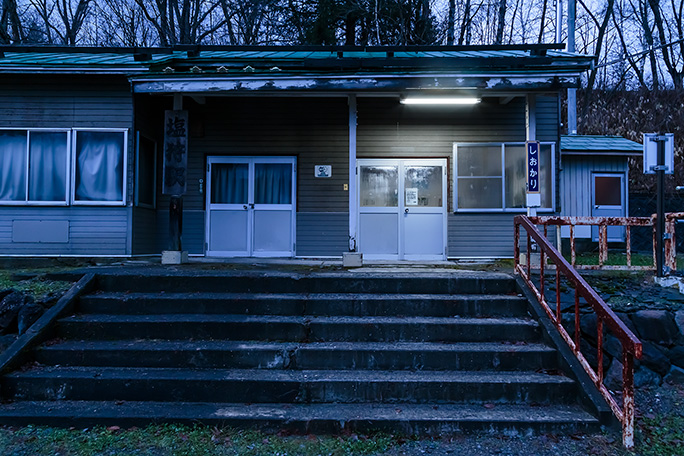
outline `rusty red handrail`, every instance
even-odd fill
[[[623,445],[631,450],[634,445],[634,358],[641,359],[642,349],[641,342],[615,314],[597,293],[578,273],[538,229],[527,216],[519,215],[514,218],[515,236],[515,272],[520,275],[537,298],[552,322],[581,364],[622,425],[623,431]],[[623,366],[623,403],[621,407],[603,383],[603,330],[604,324],[622,344]],[[581,334],[579,322],[580,298],[584,299],[591,307],[597,316],[597,353],[598,365],[596,370],[591,366],[582,353],[580,347]],[[574,321],[575,329],[574,340],[563,327],[560,302],[560,273],[574,286],[575,292]],[[548,258],[555,265],[556,287],[556,309],[552,309],[546,299],[544,292],[544,266]],[[532,238],[540,248],[540,288],[536,287],[531,278],[531,263],[530,258]],[[527,238],[527,255],[526,268],[520,264],[520,226],[525,229]]]

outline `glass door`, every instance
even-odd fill
[[[206,222],[207,256],[252,256],[271,257],[294,256],[295,194],[295,178],[296,166],[294,157],[209,157],[207,176],[207,211]]]
[[[358,182],[359,196],[358,217],[359,249],[367,259],[376,259],[439,260],[446,259],[446,159],[427,160],[361,159],[358,162]]]

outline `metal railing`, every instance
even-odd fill
[[[635,414],[634,395],[634,358],[641,359],[642,349],[641,342],[613,312],[596,292],[560,254],[527,216],[515,216],[515,272],[520,275],[527,285],[536,296],[548,316],[610,407],[616,417],[622,424],[622,438],[624,447],[631,450],[634,446],[634,418]],[[621,344],[623,371],[622,407],[603,383],[604,377],[604,357],[603,352],[604,328],[608,328]],[[581,350],[580,309],[580,298],[585,300],[597,317],[597,368],[592,367]],[[574,337],[570,336],[562,323],[561,296],[561,273],[567,283],[574,287]],[[555,309],[550,306],[545,294],[545,266],[548,259],[555,267]],[[534,283],[532,276],[531,252],[532,240],[538,245],[540,253],[538,287]],[[527,260],[525,266],[520,263],[520,240],[521,227],[526,231]]]
[[[656,270],[656,214],[649,217],[584,217],[550,216],[528,217],[534,225],[543,225],[546,238],[548,226],[569,226],[570,263],[575,269],[634,270]],[[599,251],[598,264],[577,264],[576,241],[575,226],[598,226],[598,245]],[[632,227],[652,227],[653,263],[649,265],[636,266],[632,264]],[[664,265],[671,270],[675,270],[677,266],[676,261],[676,250],[675,227],[677,221],[684,218],[684,213],[666,213],[664,244]],[[626,265],[607,265],[608,257],[608,227],[625,227],[625,243]]]

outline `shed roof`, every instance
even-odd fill
[[[179,46],[168,48],[106,48],[50,46],[0,46],[0,72],[104,72],[129,74],[161,72],[168,67],[178,72],[186,72],[195,66],[205,72],[215,72],[219,67],[223,73],[242,72],[248,65],[253,72],[269,71],[274,67],[285,73],[329,73],[370,71],[388,73],[415,73],[441,69],[464,74],[485,69],[495,69],[516,74],[533,74],[553,72],[582,72],[591,65],[591,57],[559,50],[563,46],[530,44],[501,46],[433,46],[411,47],[285,46]]]
[[[643,145],[619,136],[587,135],[563,135],[561,138],[561,153],[564,155],[600,155],[613,156],[617,155],[630,156],[641,156],[643,152]]]

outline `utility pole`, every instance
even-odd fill
[[[667,140],[667,136],[660,134],[653,139],[657,144],[657,166],[655,167],[657,183],[657,205],[656,248],[656,273],[657,277],[664,277],[664,246],[665,224],[664,195],[665,159],[665,144]]]

